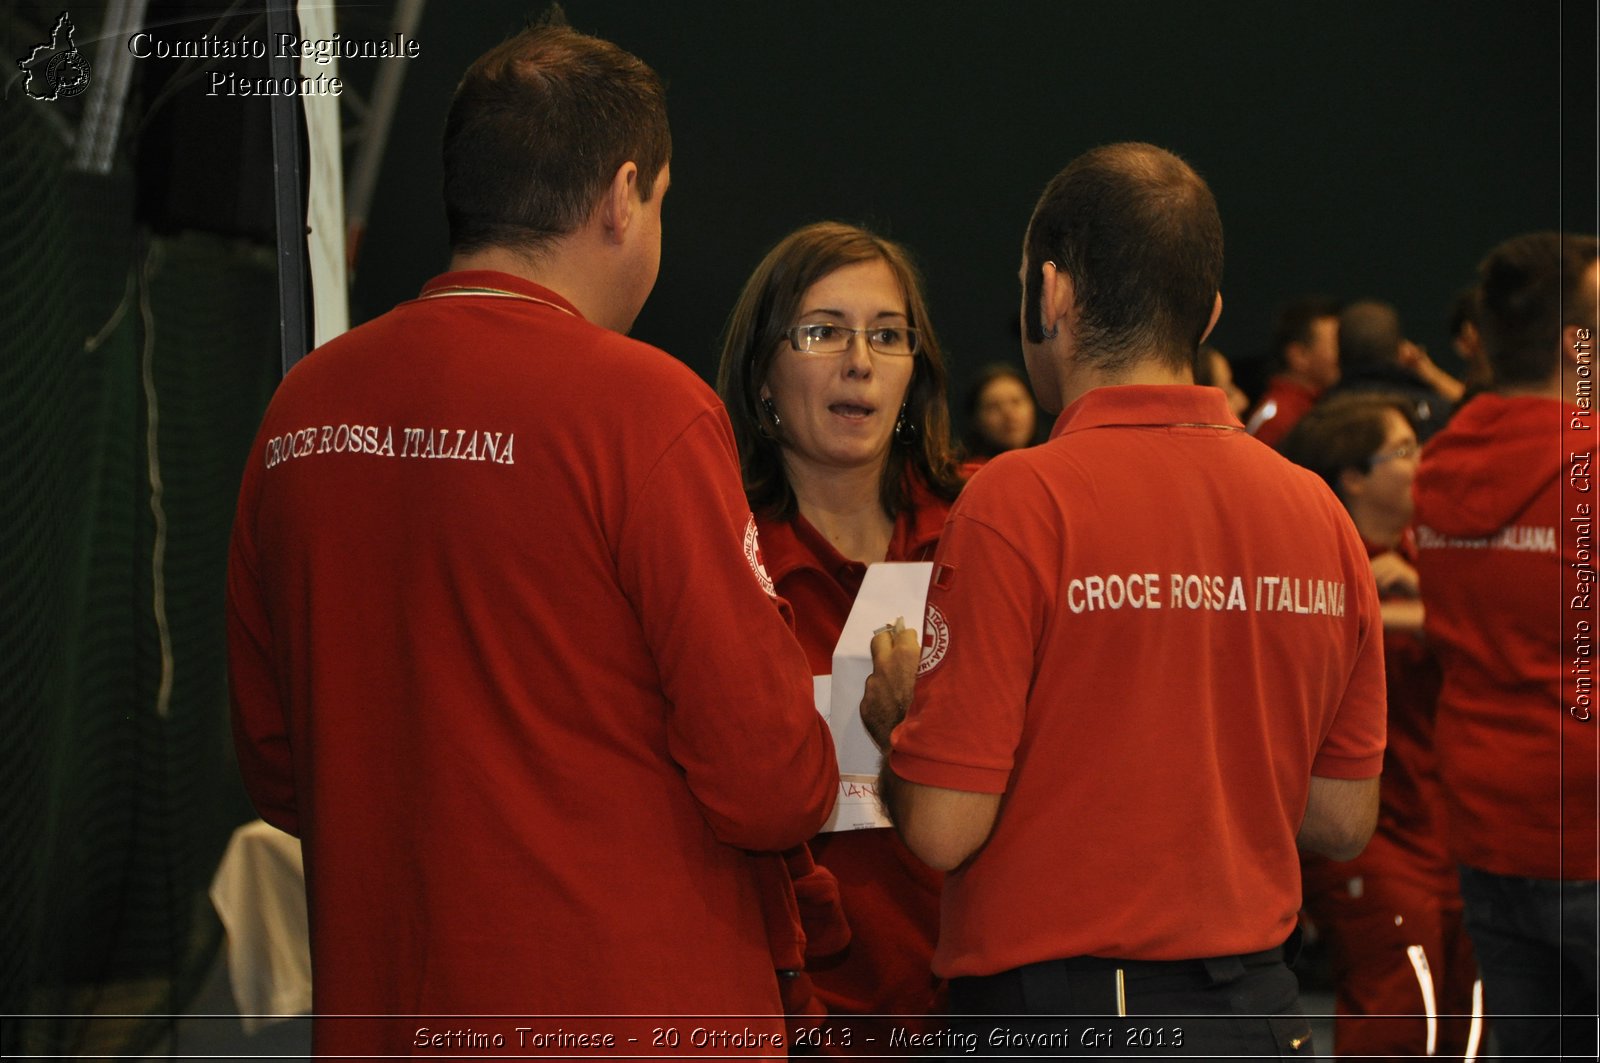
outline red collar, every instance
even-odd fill
[[[1314,403],[1320,397],[1325,389],[1318,389],[1310,386],[1297,379],[1286,374],[1276,374],[1270,379],[1268,389],[1269,394],[1286,392],[1301,396]]]
[[[793,520],[781,522],[758,518],[762,557],[770,578],[777,584],[795,571],[811,568],[835,578],[841,567],[857,563],[843,557],[826,537],[798,513]],[[907,472],[909,504],[896,519],[886,561],[927,560],[939,540],[951,504],[934,494],[916,474]]]
[[[1059,416],[1051,433],[1052,440],[1067,433],[1102,427],[1136,427],[1211,426],[1242,431],[1243,425],[1228,407],[1226,396],[1217,388],[1188,385],[1125,385],[1093,388],[1075,401]]]

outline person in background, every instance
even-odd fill
[[[244,782],[263,819],[303,839],[313,972],[316,1056],[395,1057],[462,1045],[476,1015],[516,1016],[531,1033],[648,1039],[652,1016],[742,1015],[758,1041],[736,1051],[783,1055],[780,1011],[750,851],[787,849],[824,823],[839,787],[833,745],[813,705],[809,669],[764,580],[727,416],[713,392],[681,362],[626,335],[657,279],[671,144],[661,80],[644,62],[606,41],[549,23],[523,31],[475,60],[458,86],[444,128],[444,191],[452,251],[450,268],[412,300],[316,349],[289,372],[271,401],[245,470],[228,562],[227,620],[235,745]],[[560,1016],[630,1015],[593,1024]]]
[[[1025,373],[1016,367],[1005,363],[994,363],[982,369],[966,392],[964,406],[966,426],[962,436],[965,454],[972,459],[983,461],[1003,452],[1033,445],[1037,423],[1037,407]]]
[[[1249,397],[1236,383],[1231,364],[1223,353],[1213,345],[1203,345],[1196,361],[1195,372],[1195,384],[1216,387],[1223,391],[1227,399],[1229,408],[1233,415],[1242,419],[1250,404]]]
[[[1481,1043],[1481,997],[1475,962],[1464,927],[1455,866],[1445,849],[1443,809],[1433,742],[1435,703],[1441,683],[1438,665],[1422,638],[1423,621],[1411,534],[1412,486],[1421,451],[1403,398],[1356,394],[1329,397],[1300,420],[1283,443],[1282,454],[1322,477],[1346,507],[1369,553],[1383,611],[1388,720],[1377,828],[1365,851],[1351,861],[1335,861],[1309,853],[1302,856],[1303,904],[1330,949],[1337,994],[1334,1047],[1337,1057],[1427,1057],[1473,1059]]]
[[[1273,362],[1276,369],[1257,405],[1245,423],[1248,432],[1275,448],[1292,427],[1339,378],[1339,349],[1338,344],[1339,304],[1323,297],[1306,297],[1289,304],[1280,314],[1273,341]]]
[[[919,277],[902,246],[855,226],[826,221],[802,228],[777,243],[750,276],[729,319],[718,375],[718,388],[734,426],[749,504],[756,516],[767,570],[778,593],[793,606],[796,632],[815,674],[831,674],[833,652],[869,563],[929,560],[961,482],[950,437],[943,355],[925,304]],[[849,1054],[873,1050],[864,1040],[876,1028],[880,1046],[894,1024],[919,1032],[932,1024],[916,1017],[944,1011],[942,988],[931,969],[942,876],[911,854],[890,828],[821,834],[809,844],[816,863],[834,875],[850,933],[847,947],[827,927],[827,910],[806,911],[814,876],[805,852],[789,853],[812,943],[806,962],[815,1004],[790,1000],[790,1008],[840,1016],[910,1016],[893,1022],[843,1024],[819,1042],[823,1050]]]
[[[1600,829],[1600,722],[1594,708],[1594,632],[1599,619],[1594,578],[1594,346],[1600,295],[1600,246],[1594,237],[1548,232],[1514,237],[1492,249],[1479,268],[1478,323],[1495,387],[1473,398],[1425,448],[1415,487],[1418,565],[1428,641],[1444,669],[1435,733],[1452,856],[1460,865],[1466,924],[1482,971],[1486,1008],[1500,1052],[1509,1057],[1596,1057],[1596,1014],[1600,1009],[1600,853],[1595,842]]]
[[[1339,317],[1340,380],[1324,395],[1324,401],[1340,395],[1378,393],[1401,397],[1408,403],[1419,440],[1425,442],[1447,422],[1464,390],[1461,383],[1434,364],[1423,348],[1405,338],[1399,315],[1392,305],[1376,300],[1360,300],[1345,307]]]

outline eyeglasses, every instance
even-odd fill
[[[1378,453],[1372,456],[1370,460],[1370,465],[1376,465],[1390,460],[1416,458],[1420,453],[1421,447],[1417,441],[1408,441],[1391,450]]]
[[[881,355],[903,357],[914,355],[918,349],[920,336],[918,329],[902,326],[875,326],[859,330],[829,323],[795,325],[784,333],[794,348],[802,353],[827,355],[843,353],[850,348],[856,335],[864,335],[870,350]]]

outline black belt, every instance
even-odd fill
[[[1172,961],[1133,960],[1092,956],[1071,957],[1037,962],[989,975],[951,978],[951,1011],[956,1014],[1032,1014],[1055,1009],[1039,1007],[1042,1000],[1071,1000],[1071,1013],[1113,1015],[1125,1012],[1124,984],[1161,978],[1201,987],[1226,984],[1242,978],[1249,969],[1282,964],[1298,951],[1299,928],[1284,945],[1252,953]]]
[[[1127,978],[1190,976],[1209,979],[1213,984],[1236,980],[1245,969],[1286,962],[1284,946],[1277,946],[1260,952],[1185,960],[1163,961],[1134,960],[1087,956],[1045,961],[1029,967],[1050,967],[1069,972],[1096,972],[1122,970]]]

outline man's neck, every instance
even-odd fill
[[[1091,366],[1072,365],[1063,373],[1062,399],[1064,409],[1092,390],[1102,387],[1140,385],[1153,386],[1192,386],[1194,382],[1192,369],[1178,368],[1164,361],[1151,357],[1138,360],[1131,366],[1109,371]]]
[[[449,271],[492,271],[504,273],[541,285],[568,300],[587,321],[620,331],[613,319],[614,313],[606,284],[593,282],[595,271],[580,247],[572,241],[557,241],[544,252],[536,256],[506,247],[491,247],[452,255]]]
[[[1546,381],[1539,383],[1505,385],[1495,388],[1496,392],[1506,398],[1528,397],[1549,399],[1572,403],[1577,393],[1577,377],[1575,372],[1564,375],[1558,372]]]

